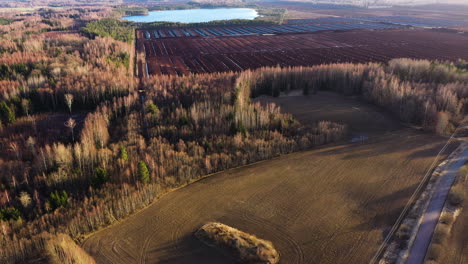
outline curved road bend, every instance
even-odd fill
[[[465,148],[462,152],[452,159],[447,169],[442,172],[440,180],[435,187],[435,191],[425,212],[424,213],[422,221],[415,238],[408,258],[405,264],[423,264],[425,259],[426,253],[431,242],[432,236],[437,224],[449,192],[459,170],[465,163],[468,159],[468,148]]]

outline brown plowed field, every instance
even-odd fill
[[[84,241],[83,246],[99,263],[145,263],[188,264],[235,263],[217,251],[202,244],[193,237],[193,232],[206,222],[218,221],[268,240],[272,241],[281,255],[281,264],[358,264],[367,263],[378,247],[385,233],[393,223],[435,156],[444,143],[445,139],[404,128],[375,109],[353,100],[330,94],[321,94],[310,97],[285,97],[273,99],[304,122],[312,122],[318,119],[347,120],[353,131],[366,131],[375,135],[366,143],[336,145],[284,156],[245,167],[231,170],[209,177],[166,195],[146,209],[111,227],[98,232]],[[375,120],[375,124],[369,124],[368,119]],[[329,106],[332,101],[339,107]],[[326,109],[320,114],[320,106]]]
[[[231,71],[237,71],[265,66],[308,66],[326,63],[347,62],[383,62],[394,58],[407,57],[411,58],[450,61],[455,61],[459,59],[468,59],[468,35],[430,30],[419,30],[361,30],[341,32],[328,32],[297,34],[267,35],[236,36],[224,37],[188,37],[155,39],[147,40],[143,37],[142,32],[138,32],[139,40],[139,49],[145,51],[149,69],[149,73],[153,75],[168,74],[180,74]]]

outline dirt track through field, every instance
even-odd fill
[[[218,221],[268,240],[272,241],[281,255],[281,264],[318,263],[366,263],[378,247],[386,230],[391,226],[423,175],[444,142],[443,138],[400,128],[388,133],[384,133],[368,142],[331,146],[285,156],[237,169],[229,170],[168,194],[144,210],[113,226],[96,233],[85,241],[83,246],[100,263],[162,263],[187,264],[234,263],[225,256],[197,241],[192,234],[201,225],[210,221]],[[320,102],[313,99],[303,99],[278,98],[287,109],[294,104],[296,109],[313,109]],[[359,115],[374,115],[369,106],[361,106],[360,111],[348,112],[350,120],[359,120]],[[336,110],[336,118],[344,113],[340,110]],[[315,119],[302,117],[306,122]],[[353,104],[344,99],[343,104]],[[333,112],[326,114],[332,119]]]

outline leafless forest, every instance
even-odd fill
[[[56,256],[84,259],[90,263],[94,262],[75,242],[144,208],[164,194],[214,173],[295,152],[308,150],[330,143],[347,142],[351,135],[346,121],[316,120],[312,122],[302,122],[273,102],[260,101],[256,98],[285,96],[296,91],[311,99],[320,92],[333,92],[386,111],[403,123],[428,132],[444,135],[452,133],[468,113],[468,67],[466,49],[466,35],[440,31],[354,32],[220,38],[153,41],[143,39],[136,27],[112,18],[115,14],[109,6],[89,6],[77,8],[41,9],[9,14],[0,25],[0,262],[18,263],[46,261]],[[442,39],[439,44],[420,49],[433,36]],[[389,39],[393,39],[399,44],[382,50],[378,48]],[[286,53],[279,50],[287,42],[294,42]],[[166,54],[160,54],[162,45],[170,47]],[[407,42],[403,40],[409,33],[415,37]],[[149,66],[149,76],[144,70],[147,62]],[[433,51],[441,49],[441,55],[434,55]],[[204,50],[217,52],[200,54]]]

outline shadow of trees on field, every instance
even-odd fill
[[[182,264],[196,264],[200,263],[207,264],[234,264],[235,262],[227,256],[222,254],[221,252],[202,243],[192,234],[187,234],[179,239],[177,242],[173,241],[169,243],[162,244],[156,248],[149,250],[146,254],[146,263]]]
[[[382,238],[385,238],[387,234],[405,206],[399,206],[399,207],[381,212],[377,213],[366,221],[353,227],[354,230],[367,232],[376,229],[383,229]]]
[[[284,111],[292,114],[302,123],[306,123],[313,124],[318,121],[323,120],[345,123],[352,132],[363,131],[372,134],[393,131],[402,127],[400,121],[384,109],[367,102],[351,96],[344,96],[335,92],[325,91],[321,91],[311,96],[302,96],[271,98],[268,97],[258,101],[274,102],[280,105]]]
[[[370,200],[366,205],[365,203],[365,209],[374,211],[378,211],[384,208],[382,207],[389,204],[388,203],[406,204],[407,200],[410,198],[414,191],[417,187],[417,183],[411,185],[393,192],[384,196],[380,197],[379,198]],[[376,192],[382,191],[380,190],[376,190]],[[385,188],[385,186],[381,187]]]
[[[359,204],[359,209],[353,211],[358,215],[362,221],[360,224],[354,227],[355,230],[364,231],[369,231],[375,229],[384,229],[383,236],[385,236],[388,228],[392,226],[402,211],[407,202],[417,187],[416,183],[409,186],[402,188],[380,197],[372,198],[372,197],[385,190],[384,189],[389,187],[385,184],[374,190],[375,193],[369,194],[369,198],[364,198],[362,193],[366,193],[358,186],[349,188],[349,191],[347,192],[348,198]],[[363,200],[367,200],[364,203]]]
[[[428,149],[421,150],[413,152],[411,155],[408,155],[408,158],[412,159],[416,158],[420,158],[435,157],[439,151],[443,148],[446,142],[442,142],[439,144],[435,145],[432,147]],[[449,144],[448,148],[441,154],[446,155],[448,155],[449,154],[456,149],[459,143],[458,142],[454,142],[450,144]]]
[[[340,159],[344,160],[375,157],[383,155],[405,153],[411,153],[406,156],[407,160],[422,158],[426,158],[434,156],[442,149],[445,144],[445,140],[429,134],[428,135],[412,133],[406,130],[400,130],[402,131],[397,131],[395,135],[386,135],[374,137],[370,137],[366,141],[347,144],[336,148],[319,151],[315,152],[319,155],[328,156],[334,156],[338,155],[342,156]],[[448,154],[452,148],[448,148],[443,154]],[[425,146],[430,144],[431,148],[424,148]],[[435,142],[440,141],[439,144]]]
[[[440,150],[444,147],[445,143],[446,142],[441,142],[441,143],[434,145],[428,149],[424,149],[418,150],[414,152],[409,155],[408,156],[409,159],[424,158],[431,157],[435,157]],[[444,151],[444,153],[449,153],[448,151]]]

